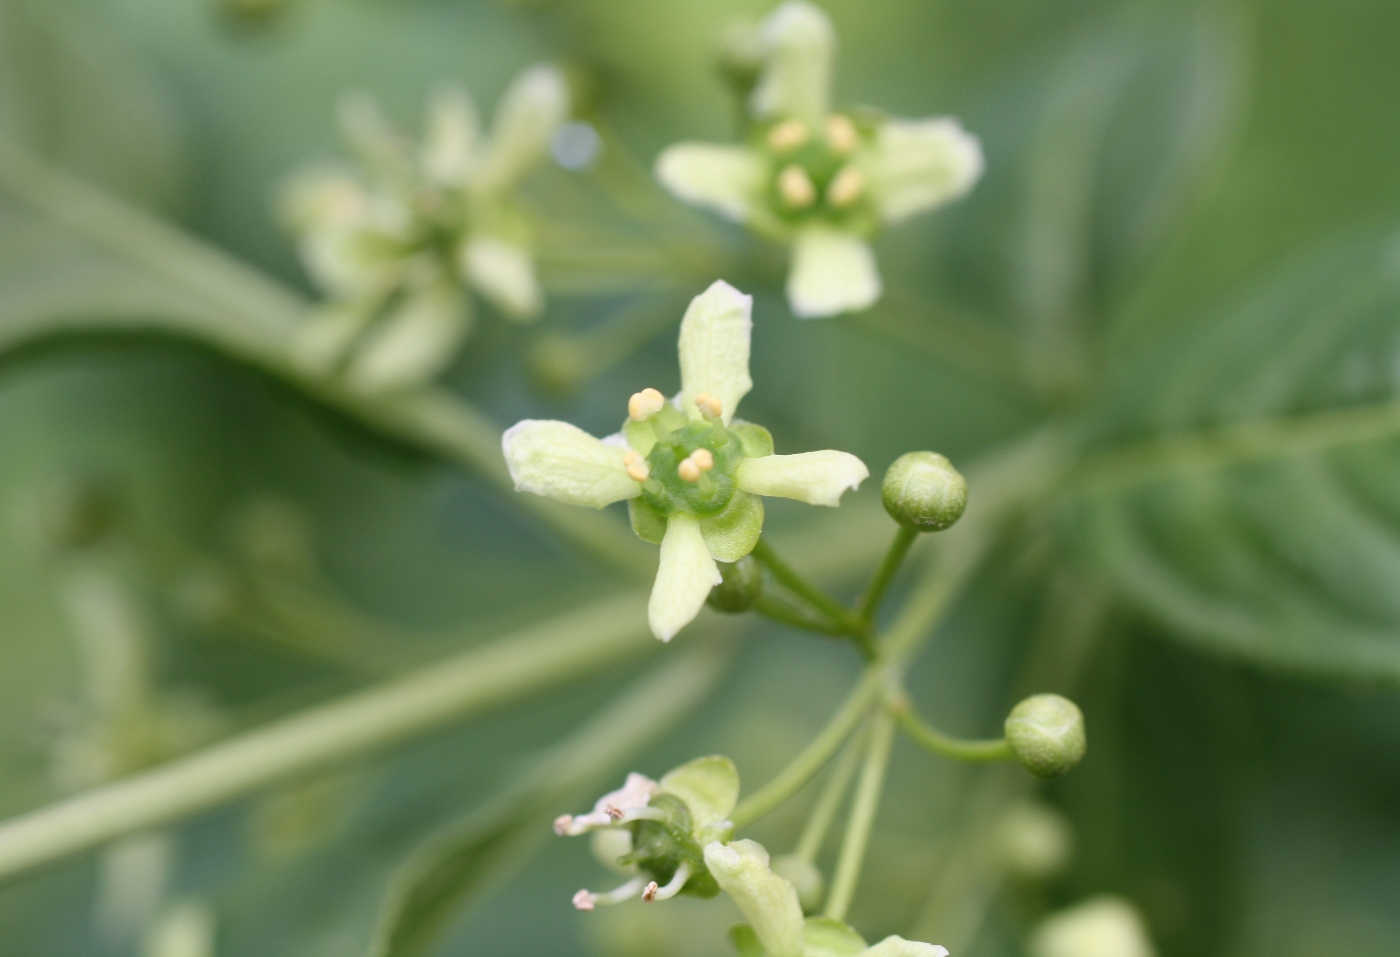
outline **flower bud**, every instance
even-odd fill
[[[1073,835],[1069,823],[1060,812],[1042,803],[1027,800],[1015,804],[1004,814],[996,829],[996,845],[998,858],[1012,877],[1027,881],[1040,881],[1055,877],[1065,869],[1072,855]]]
[[[1083,713],[1072,701],[1055,694],[1038,694],[1023,700],[1012,709],[1005,722],[1005,734],[1008,745],[1019,762],[1036,776],[1046,778],[1059,776],[1074,767],[1084,756],[1087,747]]]
[[[928,451],[907,453],[896,460],[887,471],[882,487],[883,502],[888,513],[900,524],[918,531],[938,531],[948,528],[962,516],[967,500],[967,487],[965,479],[944,456]]]
[[[1155,952],[1144,922],[1135,907],[1124,899],[1103,895],[1047,917],[1032,931],[1027,947],[1032,957],[1154,957]]]
[[[823,901],[826,887],[823,875],[814,863],[799,855],[791,854],[774,858],[771,864],[772,871],[789,882],[797,889],[799,902],[804,912],[808,914],[816,913]]]
[[[754,608],[763,594],[764,586],[763,569],[750,554],[733,563],[718,562],[722,582],[711,590],[708,601],[710,606],[721,612],[735,614],[746,612]]]

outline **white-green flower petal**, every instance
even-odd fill
[[[776,455],[744,459],[737,470],[736,480],[740,489],[759,495],[789,498],[813,504],[834,507],[839,505],[841,496],[847,490],[855,490],[869,475],[868,467],[856,456],[841,451],[826,450],[788,455]]]
[[[765,163],[757,153],[747,147],[689,142],[674,144],[662,152],[655,163],[655,174],[659,182],[677,198],[689,204],[711,208],[732,220],[743,222],[748,218],[763,188]]]
[[[462,252],[463,265],[474,288],[510,318],[526,320],[536,317],[543,308],[543,292],[536,276],[533,259],[530,250],[520,245],[488,236],[470,238]]]
[[[727,819],[737,802],[740,787],[738,771],[732,760],[725,756],[713,755],[692,760],[668,772],[659,782],[661,791],[682,798],[690,812],[695,830]]]
[[[755,116],[765,119],[799,118],[815,126],[825,118],[829,108],[832,68],[836,42],[835,33],[827,16],[818,8],[800,0],[792,0],[777,8],[765,21],[761,29],[765,63],[752,96],[751,109]]]
[[[870,195],[885,222],[895,222],[965,195],[979,179],[984,169],[984,159],[979,139],[966,132],[957,120],[948,117],[913,121],[894,120],[879,127],[873,146],[862,153],[859,162],[866,175]]]
[[[891,936],[864,951],[859,957],[948,957],[949,951],[942,946],[906,940],[898,936]]]
[[[464,185],[471,173],[480,132],[477,110],[468,92],[458,87],[444,87],[434,94],[429,104],[421,161],[426,175],[437,182],[448,185]]]
[[[505,432],[502,442],[504,456],[516,488],[571,504],[599,508],[640,494],[640,486],[627,476],[623,462],[625,450],[605,442],[568,423],[550,420],[524,420]]]
[[[799,234],[794,244],[793,259],[788,278],[786,290],[791,309],[798,318],[822,318],[866,309],[878,300],[882,292],[882,284],[873,251],[865,240],[854,234],[825,227],[812,227]]]
[[[568,116],[569,98],[567,83],[562,73],[555,66],[539,65],[526,70],[513,83],[498,106],[491,134],[474,181],[474,187],[483,192],[497,191],[518,182],[547,156],[551,137]]]
[[[712,587],[720,582],[719,571],[706,546],[696,518],[683,512],[668,517],[666,532],[661,545],[658,572],[649,601],[648,618],[653,634],[662,641],[668,641],[682,628],[695,618],[703,606]]]
[[[726,844],[715,842],[704,847],[704,858],[707,867],[722,889],[730,895],[748,920],[755,934],[770,957],[802,957],[804,948],[803,916],[795,887],[769,870],[769,855],[762,845],[750,840],[739,840]]]
[[[722,402],[722,418],[726,424],[730,421],[740,401],[753,387],[749,371],[752,299],[722,280],[718,280],[692,301],[682,321],[679,340],[679,358],[682,384],[681,397],[682,411],[694,420],[701,417],[694,400],[699,394],[708,393]]]
[[[469,328],[469,313],[466,301],[456,288],[448,284],[439,284],[414,294],[370,331],[346,371],[347,382],[358,391],[373,393],[419,386],[433,377],[450,363]]]

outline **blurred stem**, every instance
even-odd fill
[[[964,740],[947,735],[923,721],[904,699],[891,707],[901,727],[911,739],[928,750],[951,759],[971,763],[992,762],[1012,759],[1013,755],[1005,738],[982,740]]]
[[[868,841],[879,806],[894,736],[894,717],[884,710],[873,718],[865,758],[823,917],[840,921],[845,919],[858,882]]]
[[[917,530],[901,525],[884,558],[868,586],[856,613],[857,618],[867,629],[872,625],[882,599],[900,568],[909,551],[919,534]]]
[[[82,794],[0,824],[0,879],[135,832],[161,826],[244,795],[308,769],[362,755],[583,674],[597,667],[639,654],[655,646],[645,619],[646,595],[629,592],[594,603],[581,610],[520,631],[450,659],[335,702],[319,706],[141,774]]]
[[[140,302],[123,310],[104,300],[86,308],[65,302],[63,308],[20,316],[0,330],[0,352],[11,352],[34,342],[74,333],[172,335],[204,344],[233,359],[269,374],[380,433],[467,466],[480,477],[575,543],[640,582],[654,575],[655,557],[623,524],[603,515],[530,495],[516,495],[500,451],[500,432],[480,412],[442,389],[431,388],[391,395],[365,395],[299,365],[293,358],[292,338],[308,309],[304,300],[264,276],[158,220],[9,147],[0,149],[0,191],[110,257],[138,267],[169,298],[156,305]]]
[[[832,771],[805,825],[794,853],[808,862],[814,862],[821,849],[832,822],[848,790],[860,760],[863,745],[867,737],[865,733],[856,733],[849,742]]]
[[[754,558],[765,566],[779,583],[828,619],[854,641],[867,660],[875,658],[875,650],[871,640],[870,629],[855,618],[848,609],[811,583],[784,562],[776,553],[764,537],[760,537],[752,552]]]
[[[800,790],[829,760],[869,711],[882,686],[880,673],[872,668],[867,670],[841,707],[822,730],[787,767],[760,789],[740,802],[731,816],[736,830],[753,823],[783,804]]]

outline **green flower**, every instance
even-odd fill
[[[749,364],[752,300],[721,280],[693,300],[682,321],[679,340],[681,391],[670,403],[654,388],[632,395],[628,419],[620,433],[600,440],[565,422],[525,420],[506,431],[502,448],[517,489],[597,509],[627,499],[633,528],[643,540],[661,545],[660,563],[649,605],[649,621],[655,636],[666,642],[695,617],[720,576],[716,561],[735,562],[751,553],[761,533],[764,511],[760,496],[787,497],[818,505],[837,506],[844,490],[856,488],[870,473],[854,455],[833,450],[776,456],[767,429],[732,418],[741,399],[752,387]]]
[[[835,36],[826,15],[808,3],[795,0],[778,7],[763,24],[759,35],[762,66],[749,103],[753,127],[747,145],[723,145],[685,142],[671,146],[657,160],[656,175],[679,200],[711,208],[765,236],[794,246],[786,292],[792,309],[800,318],[817,318],[866,309],[879,299],[883,287],[868,239],[881,228],[965,195],[981,175],[983,160],[979,142],[950,117],[903,121],[862,111],[831,111],[829,100]]]
[[[305,171],[291,180],[281,200],[283,218],[296,234],[304,266],[329,300],[303,327],[297,346],[301,360],[320,372],[342,369],[352,385],[369,392],[421,384],[447,365],[470,330],[473,314],[467,290],[474,290],[510,319],[530,320],[543,309],[543,295],[535,275],[528,222],[513,198],[514,187],[547,156],[551,136],[568,115],[568,92],[562,75],[553,67],[537,66],[522,73],[504,96],[489,136],[483,137],[473,101],[463,89],[444,89],[431,100],[422,143],[411,143],[386,122],[368,97],[351,97],[341,105],[341,126],[359,169],[324,167]]]

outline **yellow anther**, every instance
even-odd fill
[[[713,456],[710,450],[703,448],[694,450],[689,457],[690,461],[694,462],[701,472],[707,472],[713,469],[715,464]]]
[[[684,481],[697,484],[703,473],[697,464],[690,457],[678,463],[677,472],[678,476]]]
[[[846,116],[842,114],[832,114],[825,119],[824,130],[825,136],[828,147],[834,153],[841,156],[847,155],[855,149],[859,141],[858,133],[854,123]]]
[[[805,123],[797,119],[788,119],[778,124],[771,129],[768,136],[768,145],[775,153],[786,153],[799,148],[807,142],[810,136],[810,130]]]
[[[723,413],[723,403],[719,398],[709,393],[700,393],[695,398],[695,403],[702,416],[707,420],[712,421],[720,418]]]
[[[629,450],[624,457],[623,463],[627,474],[633,481],[644,482],[649,476],[649,468],[644,458],[634,450]]]
[[[806,208],[816,200],[816,189],[808,173],[800,166],[794,164],[786,167],[779,173],[777,181],[778,192],[785,205],[795,209]]]
[[[629,417],[636,422],[643,422],[660,411],[664,407],[665,401],[664,396],[657,390],[653,388],[648,388],[631,396],[628,405]]]
[[[855,167],[848,165],[839,170],[828,186],[826,197],[828,203],[835,208],[845,208],[857,202],[865,193],[866,183],[863,173]]]

